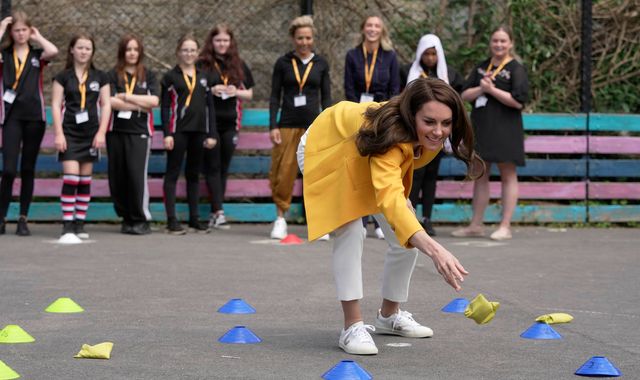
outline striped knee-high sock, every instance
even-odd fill
[[[92,178],[91,176],[79,176],[79,182],[75,205],[75,218],[78,220],[85,220],[91,196],[90,195],[91,182]]]
[[[79,182],[79,176],[71,174],[63,174],[63,184],[61,192],[61,205],[63,216],[63,221],[74,221],[74,215],[76,199],[76,194]]]

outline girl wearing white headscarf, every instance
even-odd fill
[[[403,88],[409,83],[416,79],[423,77],[436,77],[449,84],[459,93],[464,85],[464,79],[458,72],[447,65],[443,48],[440,40],[436,35],[428,34],[421,37],[416,50],[415,60],[401,69],[401,84]],[[424,167],[414,171],[412,190],[409,197],[415,208],[420,200],[420,193],[422,193],[422,216],[421,223],[426,232],[431,236],[435,236],[436,232],[433,227],[431,221],[432,208],[435,201],[436,183],[442,152]]]

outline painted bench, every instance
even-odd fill
[[[528,156],[527,165],[518,169],[520,180],[520,203],[513,219],[523,222],[640,221],[640,206],[633,203],[640,198],[640,183],[632,181],[640,177],[640,128],[640,116],[591,114],[589,118],[589,131],[599,134],[587,136],[586,115],[548,114],[524,115],[526,133],[525,149]],[[275,206],[271,203],[269,184],[266,178],[269,170],[271,143],[268,136],[268,110],[248,109],[243,112],[243,128],[239,134],[238,150],[232,161],[226,197],[225,210],[230,220],[253,222],[271,221],[275,214]],[[437,222],[460,222],[470,219],[471,211],[468,202],[472,195],[472,183],[462,181],[465,165],[451,157],[444,157],[440,167],[437,198],[446,202],[435,205],[433,218]],[[61,185],[60,178],[37,178],[36,183],[34,211],[31,218],[35,220],[59,220],[59,210],[57,199]],[[162,220],[164,216],[162,202],[162,180],[165,164],[161,134],[157,132],[153,138],[149,169],[149,187],[154,218]],[[116,220],[109,198],[108,183],[106,177],[107,163],[104,157],[95,167],[95,179],[92,188],[93,200],[89,214],[90,220]],[[45,135],[37,165],[39,177],[56,177],[60,170],[53,148],[53,133],[49,129]],[[491,205],[487,213],[487,221],[499,221],[499,208]],[[500,181],[491,181],[491,198],[500,198]],[[301,205],[295,202],[290,213],[291,218],[296,219],[301,216]],[[184,181],[178,184],[178,197],[185,197]],[[301,196],[301,185],[298,179],[293,196]],[[9,218],[15,218],[16,205],[12,204]],[[19,180],[15,181],[14,196],[19,193]],[[202,216],[207,214],[208,206],[202,202]],[[178,205],[179,214],[185,212],[185,205]],[[206,187],[202,185],[201,194],[206,197]],[[588,201],[599,201],[598,205],[588,205]],[[632,204],[606,204],[612,201]],[[620,132],[631,136],[612,135]],[[161,120],[156,113],[155,121]],[[497,174],[495,167],[491,174]]]

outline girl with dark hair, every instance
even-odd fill
[[[218,135],[215,125],[215,115],[211,90],[213,79],[209,74],[197,68],[196,63],[199,46],[194,36],[190,32],[180,38],[176,47],[177,65],[163,76],[161,87],[161,112],[164,137],[164,144],[167,154],[167,166],[163,186],[167,219],[167,232],[174,235],[182,235],[186,233],[177,218],[175,207],[177,182],[185,154],[186,154],[185,174],[187,185],[187,198],[189,206],[189,229],[194,232],[206,233],[210,231],[207,225],[200,222],[198,209],[199,191],[199,175],[202,163],[203,149],[213,149],[217,142]]]
[[[213,85],[214,104],[216,116],[216,126],[220,140],[212,150],[205,150],[203,169],[211,199],[211,212],[209,222],[209,228],[229,229],[222,207],[230,162],[237,144],[242,114],[242,102],[252,100],[254,81],[251,72],[245,62],[240,59],[236,42],[233,31],[226,24],[221,24],[214,27],[208,34],[198,62],[199,67],[213,76]]]
[[[348,51],[345,60],[344,87],[346,100],[356,102],[378,102],[385,101],[400,93],[399,67],[396,53],[393,48],[387,27],[380,16],[373,15],[365,18],[361,24],[361,36],[359,45]],[[384,239],[384,233],[374,218],[375,232],[378,239]],[[365,216],[363,220],[363,233],[366,237],[369,216]]]
[[[55,132],[55,143],[63,169],[63,184],[61,198],[63,217],[63,231],[59,242],[73,244],[89,237],[83,228],[90,200],[91,176],[94,162],[99,160],[100,150],[105,144],[105,135],[108,127],[111,110],[109,99],[110,93],[108,79],[105,73],[95,69],[92,61],[95,51],[94,39],[89,35],[82,33],[74,36],[68,46],[65,69],[54,77],[52,92],[52,107],[53,125]]]
[[[488,167],[485,175],[474,181],[473,202],[473,215],[470,224],[466,227],[453,231],[452,235],[458,237],[475,237],[484,235],[483,218],[490,197],[489,180],[491,163],[496,163],[500,172],[502,188],[502,218],[498,228],[489,237],[494,240],[506,240],[512,238],[510,224],[518,200],[518,183],[516,167],[525,165],[523,121],[521,111],[528,98],[528,77],[525,67],[516,60],[513,50],[513,35],[507,27],[501,26],[492,32],[490,42],[491,58],[477,64],[467,79],[461,98],[474,104],[471,114],[471,118],[476,138],[476,149]]]
[[[127,234],[142,235],[151,233],[149,222],[151,215],[149,209],[149,194],[147,180],[147,171],[154,126],[152,108],[159,105],[159,94],[155,75],[143,65],[144,49],[141,39],[133,35],[126,35],[121,38],[118,47],[116,67],[108,74],[111,87],[111,104],[113,111],[106,140],[108,156],[109,187],[117,215],[123,218],[121,232]]]
[[[451,85],[460,94],[465,79],[447,62],[441,41],[436,35],[428,34],[421,37],[416,50],[415,60],[405,67],[401,68],[401,83],[403,88],[410,82],[421,77],[437,78]],[[422,208],[422,216],[421,223],[430,236],[435,236],[436,232],[431,223],[432,208],[435,201],[436,185],[440,161],[444,153],[440,152],[426,167],[415,170],[411,192],[409,198],[415,208],[421,200]]]
[[[418,221],[408,198],[414,169],[423,166],[435,157],[442,148],[445,139],[450,138],[454,155],[466,163],[471,176],[480,162],[473,150],[473,133],[460,97],[449,85],[440,80],[421,78],[410,83],[404,92],[385,103],[355,104],[351,102],[342,102],[320,114],[302,138],[298,151],[299,166],[303,172],[305,201],[309,240],[314,240],[332,231],[335,236],[333,251],[333,272],[344,315],[344,325],[338,345],[349,354],[377,354],[378,350],[368,331],[419,338],[432,336],[433,331],[415,321],[407,311],[400,310],[399,305],[407,300],[410,280],[419,251],[431,258],[436,268],[447,283],[457,290],[467,272],[455,257],[426,233]],[[389,248],[385,261],[382,291],[383,301],[373,326],[363,324],[359,301],[363,297],[361,261],[364,240],[360,218],[365,215],[374,215],[384,232]]]
[[[31,23],[27,15],[21,11],[14,11],[11,16],[0,21],[0,40],[6,33],[7,37],[2,49],[0,64],[0,82],[3,99],[0,103],[0,123],[2,127],[2,149],[3,161],[2,178],[0,184],[0,234],[4,234],[6,229],[6,218],[12,195],[13,182],[17,174],[18,158],[21,157],[20,172],[21,183],[20,200],[20,211],[16,231],[17,236],[27,236],[31,234],[27,224],[27,217],[33,194],[36,162],[46,125],[43,90],[42,85],[44,68],[58,53],[57,47],[43,37]],[[36,42],[41,48],[34,48],[30,42]]]

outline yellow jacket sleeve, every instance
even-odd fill
[[[405,154],[399,146],[395,146],[384,154],[371,156],[370,161],[371,174],[373,186],[375,191],[376,203],[394,231],[400,244],[407,248],[412,248],[408,241],[416,232],[423,230],[415,215],[407,206],[407,200],[406,193],[403,182],[402,164],[414,158],[412,157],[405,157]]]

